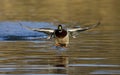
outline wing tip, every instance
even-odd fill
[[[21,27],[31,30],[35,30],[34,29],[28,26],[23,26],[22,23],[19,23]]]
[[[98,20],[97,24],[94,25],[90,28],[93,28],[98,26],[102,23],[99,21]]]

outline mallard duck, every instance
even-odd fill
[[[95,27],[99,25],[101,23],[99,22],[96,24],[94,24],[88,27],[83,27],[85,28],[78,27],[74,28],[64,29],[62,25],[58,25],[58,28],[57,29],[45,28],[33,28],[26,26],[24,26],[20,23],[21,26],[28,29],[39,32],[42,32],[48,35],[48,38],[47,39],[55,38],[55,46],[67,47],[69,43],[69,36],[73,36],[71,37],[76,38],[76,33],[79,32],[85,31]]]

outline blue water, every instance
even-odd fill
[[[22,27],[21,27],[19,23],[20,23],[25,26],[28,26],[34,28],[54,28],[52,29],[56,28],[52,23],[42,22],[0,22],[0,41],[5,40],[31,40],[39,38],[46,38],[47,36],[47,35],[41,32],[38,32],[26,29]]]

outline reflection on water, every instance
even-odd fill
[[[93,74],[120,74],[120,71],[118,70],[99,70],[101,71],[97,71],[90,73]]]
[[[48,43],[44,42],[46,43],[42,42],[38,43],[30,42],[26,42],[22,41],[20,42],[16,41],[18,42],[14,42],[10,41],[12,42],[1,42],[0,50],[1,49],[5,48],[3,49],[5,50],[1,50],[0,53],[1,58],[0,59],[0,72],[1,74],[5,73],[12,74],[39,74],[40,73],[44,74],[48,73],[53,74],[58,73],[55,75],[59,74],[63,75],[66,74],[67,71],[68,57],[64,55],[59,55],[55,50],[51,50],[48,48],[47,50],[47,46],[43,46]],[[38,45],[44,45],[42,46],[37,46]],[[34,46],[35,44],[36,46]]]
[[[100,75],[106,75],[104,74],[111,75],[120,74],[120,50],[119,52],[120,41],[119,39],[120,35],[119,31],[120,25],[119,20],[120,16],[118,16],[120,12],[119,9],[119,1],[115,0],[92,0],[94,1],[88,0],[34,0],[29,0],[29,2],[26,0],[0,0],[0,21],[1,19],[0,26],[0,75]],[[56,28],[56,25],[60,23],[64,24],[65,27],[71,27],[75,25],[79,26],[79,25],[84,27],[84,24],[95,23],[99,20],[98,19],[101,21],[101,25],[96,28],[90,30],[82,33],[75,39],[70,38],[70,44],[68,48],[54,47],[53,44],[54,46],[53,40],[46,40],[47,35],[22,28],[19,24],[20,22],[24,25],[29,26],[35,28],[47,27],[52,28]],[[41,22],[31,22],[33,21],[43,21]]]

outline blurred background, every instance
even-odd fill
[[[118,9],[120,9],[119,5],[120,1],[118,0],[84,0],[0,0],[0,21],[51,21],[55,20],[55,19],[60,21],[61,22],[68,22],[70,21],[77,22],[75,21],[80,22],[97,21],[99,20],[110,25],[118,25],[119,23],[120,15],[119,17],[120,10]]]

